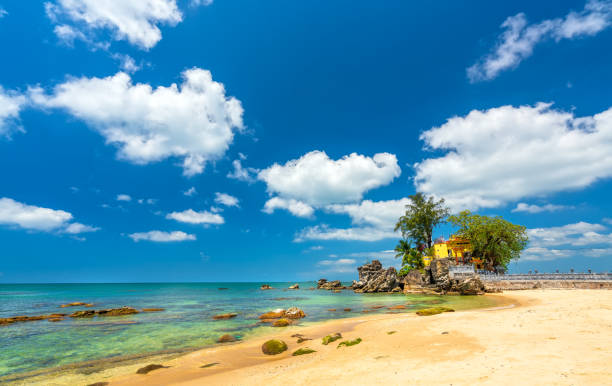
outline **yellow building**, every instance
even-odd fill
[[[464,264],[473,263],[478,269],[482,269],[482,260],[471,256],[472,251],[472,247],[469,241],[457,237],[453,235],[447,242],[442,239],[435,242],[433,247],[434,251],[433,256],[424,256],[423,261],[425,266],[429,266],[433,259],[448,258],[454,259],[456,264]]]

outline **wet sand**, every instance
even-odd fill
[[[514,291],[496,295],[504,305],[495,308],[456,312],[424,317],[410,313],[373,315],[348,319],[334,320],[308,327],[296,326],[280,329],[272,336],[284,340],[290,348],[284,353],[274,356],[263,355],[259,346],[270,336],[202,350],[162,362],[135,363],[87,376],[87,383],[108,382],[112,385],[233,385],[380,384],[443,384],[448,385],[491,384],[536,384],[549,385],[606,384],[612,376],[612,290],[551,290]],[[137,369],[149,363],[160,363],[169,367],[153,371],[146,375],[135,375]],[[321,344],[322,336],[339,331],[345,338],[325,346]],[[57,378],[52,384],[86,384],[84,379]],[[356,346],[336,348],[339,341],[358,338],[364,340]],[[302,346],[318,351],[310,354],[294,357],[290,354]],[[313,339],[299,344],[290,336],[297,333]],[[200,367],[212,363],[218,363],[209,367]]]

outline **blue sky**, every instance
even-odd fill
[[[146,0],[137,2],[77,0],[53,0],[38,3],[0,0],[0,171],[0,282],[229,281],[287,281],[357,277],[355,267],[372,258],[397,265],[390,252],[399,237],[391,231],[409,195],[418,190],[446,199],[453,210],[470,209],[481,214],[498,215],[528,227],[531,243],[511,271],[610,270],[612,258],[612,96],[612,1],[559,1],[553,6],[524,1],[500,2],[473,1],[467,6],[455,2],[355,1],[267,2]],[[447,237],[453,230],[445,225],[435,233]]]

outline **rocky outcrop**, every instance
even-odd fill
[[[358,267],[359,277],[359,281],[354,281],[352,286],[355,292],[373,293],[374,292],[391,292],[397,287],[399,283],[397,279],[397,271],[392,267],[385,270],[379,260],[373,260],[371,263]]]
[[[293,285],[288,287],[288,289],[293,289],[291,290],[295,289],[299,289],[299,284],[297,283]]]
[[[478,276],[472,276],[453,284],[453,288],[462,295],[477,295],[485,293],[485,286]]]
[[[260,288],[260,290],[268,290],[273,289],[270,285],[266,284],[263,284]]]
[[[429,267],[429,270],[432,283],[440,290],[445,292],[451,290],[452,284],[449,274],[450,260],[448,259],[433,259]]]
[[[317,283],[317,288],[320,289],[332,290],[335,289],[342,287],[342,283],[338,280],[335,280],[330,282],[325,279],[319,279]]]
[[[306,315],[304,311],[296,307],[291,307],[287,309],[278,309],[271,311],[265,313],[259,316],[259,319],[263,322],[274,322],[275,319],[285,318],[288,319],[300,319],[306,317]]]
[[[304,318],[306,315],[304,311],[296,307],[290,307],[284,312],[283,316],[286,318],[293,319],[297,319]]]

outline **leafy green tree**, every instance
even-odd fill
[[[400,276],[403,276],[413,269],[422,269],[424,265],[422,257],[422,253],[418,250],[412,247],[408,240],[402,239],[398,243],[394,250],[396,253],[395,258],[402,258],[402,267],[399,272]]]
[[[444,203],[444,198],[437,201],[431,196],[427,197],[422,193],[418,193],[409,197],[411,202],[406,207],[405,215],[401,216],[395,227],[395,231],[401,230],[403,238],[416,245],[417,247],[422,245],[426,248],[431,248],[433,244],[432,235],[433,237],[433,229],[438,225],[445,223],[445,218],[450,214],[449,210]]]
[[[466,239],[471,243],[473,250],[472,255],[483,259],[485,269],[493,271],[497,271],[496,267],[501,266],[507,268],[508,263],[514,259],[519,259],[521,251],[527,246],[528,238],[526,231],[526,227],[513,224],[499,216],[495,217],[484,216],[473,214],[469,211],[463,211],[457,215],[449,216],[448,221],[460,229],[455,233],[459,237]]]

